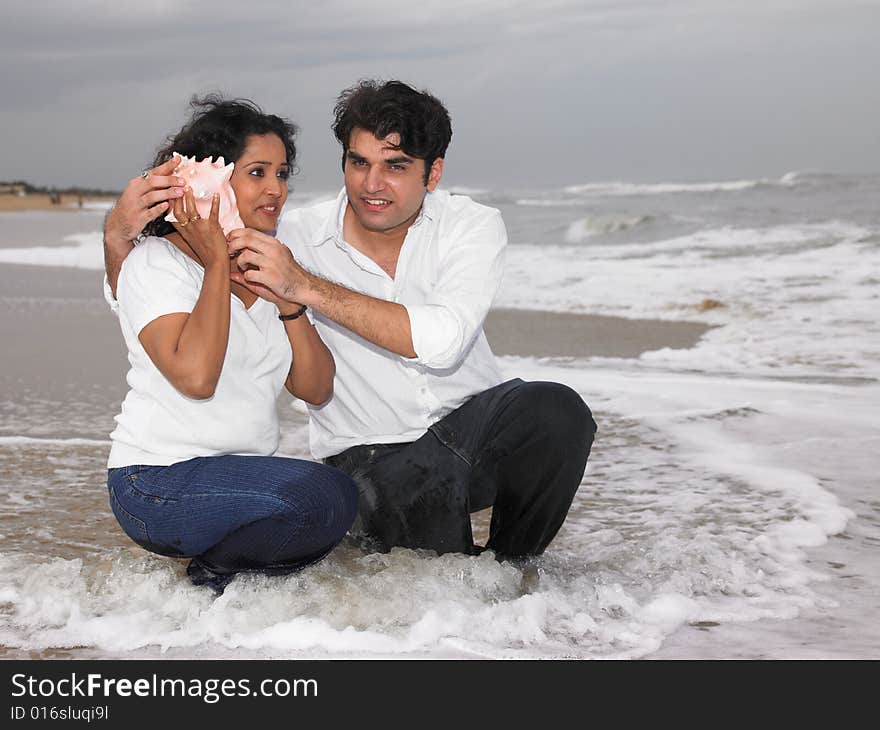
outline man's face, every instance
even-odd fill
[[[443,160],[439,157],[431,163],[427,185],[424,181],[426,161],[406,155],[401,149],[394,149],[400,140],[396,132],[380,140],[371,133],[360,128],[355,128],[350,135],[344,170],[345,185],[350,204],[361,226],[369,231],[393,234],[407,229],[418,215],[426,192],[435,190],[442,174]]]

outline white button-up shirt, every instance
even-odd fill
[[[393,279],[376,263],[343,240],[343,220],[348,200],[344,188],[335,200],[285,213],[276,237],[289,246],[299,263],[316,275],[372,297],[402,304],[408,312],[416,358],[405,358],[373,344],[317,312],[309,314],[336,361],[334,396],[322,407],[310,407],[310,448],[314,458],[323,458],[360,444],[410,442],[422,436],[428,427],[474,395],[502,382],[502,376],[484,333],[482,325],[500,285],[507,234],[499,211],[462,196],[439,190],[426,195],[421,212],[406,234]]]

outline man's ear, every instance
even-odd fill
[[[433,162],[430,167],[426,189],[430,192],[434,191],[439,183],[442,176],[444,158],[437,157]]]

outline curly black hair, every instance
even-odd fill
[[[399,148],[408,155],[425,161],[424,181],[427,185],[431,165],[435,159],[444,157],[452,136],[451,120],[447,110],[440,100],[425,90],[419,91],[405,83],[395,80],[384,82],[374,79],[362,79],[355,85],[339,93],[334,110],[334,121],[332,128],[337,139],[343,146],[342,165],[344,172],[351,133],[356,128],[362,128],[381,140],[394,132],[400,136]]]
[[[299,130],[294,123],[282,117],[265,113],[253,102],[247,99],[226,100],[219,94],[209,94],[203,97],[193,96],[190,101],[191,114],[187,123],[175,135],[169,135],[157,152],[151,166],[155,167],[169,160],[174,152],[198,159],[223,157],[227,163],[236,161],[244,151],[249,135],[276,134],[285,146],[288,165],[295,171],[296,149],[294,138]],[[144,226],[141,235],[163,236],[174,231],[173,225],[164,220],[165,212]]]

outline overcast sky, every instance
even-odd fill
[[[39,184],[120,188],[145,166],[164,137],[182,126],[191,94],[218,90],[229,96],[245,96],[301,125],[299,173],[293,186],[302,191],[333,189],[340,183],[339,151],[328,126],[337,92],[363,77],[398,78],[439,95],[451,112],[454,133],[443,178],[448,184],[512,189],[602,181],[700,181],[775,177],[789,171],[880,172],[880,0],[475,0],[415,0],[274,2],[270,0],[66,0],[62,2],[4,2],[0,38],[2,65],[0,180],[23,179]]]

